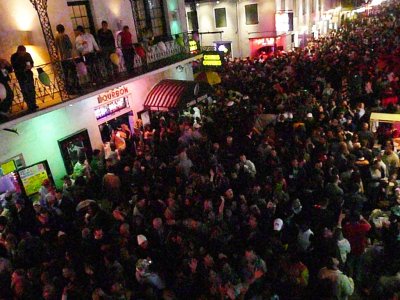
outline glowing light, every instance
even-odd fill
[[[196,3],[196,6],[200,6],[200,4],[198,3]]]
[[[15,0],[13,1],[8,1],[7,6],[7,11],[15,21],[15,26],[18,30],[23,31],[31,31],[33,28],[33,24],[36,17],[37,19],[37,14],[32,5],[26,5],[26,3],[22,3],[22,1]]]
[[[225,45],[221,44],[223,45],[219,45],[218,50],[219,51],[224,53],[228,53],[229,50],[228,49]]]
[[[276,27],[276,31],[279,32],[288,32],[289,30],[289,15],[286,13],[277,13],[275,16]]]

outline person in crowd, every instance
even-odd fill
[[[17,51],[11,57],[11,63],[13,68],[21,90],[25,102],[26,102],[29,111],[34,111],[39,108],[36,103],[36,95],[35,86],[32,69],[34,67],[34,63],[31,55],[26,51],[26,47],[22,45],[17,47]]]
[[[132,74],[134,71],[134,60],[135,52],[133,44],[132,35],[129,30],[129,26],[124,26],[122,31],[118,34],[117,41],[118,46],[122,51],[124,59],[126,69],[129,74]]]
[[[61,24],[56,25],[57,34],[55,37],[55,45],[57,50],[58,56],[61,62],[63,70],[67,92],[70,93],[76,93],[81,92],[81,88],[79,84],[79,80],[77,76],[77,73],[73,59],[72,53],[73,51],[73,46],[71,41],[69,37],[65,32],[65,27]]]
[[[88,73],[90,74],[92,80],[95,81],[99,79],[98,63],[97,59],[96,52],[100,52],[101,50],[96,41],[93,35],[90,33],[85,32],[84,26],[78,25],[75,31],[76,36],[75,43],[75,47],[78,52],[81,56],[83,60],[83,62],[87,65],[88,69]]]
[[[97,31],[97,36],[99,43],[100,48],[102,49],[103,59],[108,72],[108,75],[112,78],[114,73],[114,69],[118,68],[111,62],[110,57],[111,54],[115,53],[116,49],[116,45],[114,35],[112,31],[108,28],[108,22],[104,20],[103,20],[101,24],[101,28]]]

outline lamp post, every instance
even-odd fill
[[[66,92],[65,87],[64,76],[61,64],[58,60],[57,50],[56,48],[54,36],[52,31],[50,22],[47,10],[47,0],[30,0],[30,1],[38,13],[39,19],[48,51],[50,56],[50,60],[52,64],[54,72],[54,79],[59,89],[62,102],[64,98],[68,98],[68,94]]]

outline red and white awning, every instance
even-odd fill
[[[185,93],[188,86],[188,81],[174,80],[163,80],[156,84],[153,88],[148,94],[144,103],[144,107],[151,109],[172,109],[177,108]]]

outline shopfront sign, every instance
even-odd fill
[[[118,112],[127,108],[129,108],[129,99],[126,95],[125,97],[121,97],[117,99],[111,101],[99,106],[94,109],[96,118],[98,120],[111,116]]]
[[[194,40],[189,40],[189,49],[191,53],[198,51],[198,45],[196,41]]]
[[[205,52],[203,56],[203,65],[206,66],[213,66],[218,67],[222,65],[222,59],[220,53],[216,51],[211,51],[209,52]]]
[[[129,90],[127,86],[120,86],[120,87],[113,89],[99,95],[98,98],[98,103],[101,103],[109,101],[125,96],[129,94]]]
[[[271,37],[272,38],[264,38],[254,39],[254,43],[258,46],[274,46],[275,42],[275,38]]]

